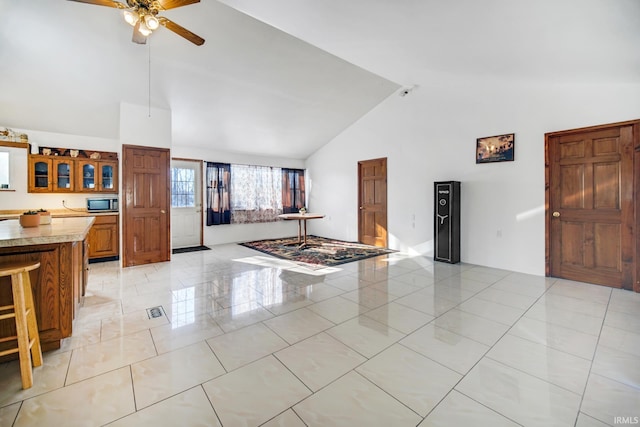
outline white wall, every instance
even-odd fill
[[[138,145],[162,148],[170,148],[172,144],[172,138],[171,127],[172,119],[170,110],[136,105],[125,103],[120,103],[120,128],[119,137],[121,145]]]
[[[121,160],[122,154],[122,144],[152,146],[171,149],[171,157],[210,161],[296,168],[304,168],[304,160],[246,155],[210,149],[171,145],[171,111],[162,109],[151,108],[151,118],[147,107],[121,103],[120,139],[109,139],[21,129],[13,129],[18,132],[27,134],[31,144],[43,147],[75,148],[86,150],[109,151],[117,152]],[[0,210],[22,210],[43,208],[50,209],[64,209],[63,200],[66,207],[82,209],[86,208],[86,199],[90,194],[28,193],[27,174],[27,149],[3,147],[3,151],[10,151],[10,167],[12,192],[0,192]],[[292,222],[281,222],[261,224],[238,224],[204,227],[204,245],[212,245],[295,235],[297,231],[296,224]],[[120,162],[120,184],[124,165]]]
[[[326,213],[326,220],[309,222],[311,232],[329,237],[357,240],[357,161],[383,157],[388,157],[388,230],[390,248],[433,256],[433,181],[458,180],[462,182],[461,257],[464,262],[540,275],[544,275],[544,134],[548,132],[640,118],[640,85],[612,84],[550,84],[539,82],[467,79],[455,80],[443,76],[434,83],[418,81],[420,88],[405,97],[393,95],[307,160],[312,210]],[[515,162],[475,165],[475,138],[515,132]]]
[[[71,148],[77,149],[116,152],[122,159],[122,144],[140,145],[167,148],[171,148],[171,111],[164,109],[154,108],[124,103],[120,103],[120,118],[119,139],[114,139],[40,131],[28,129],[13,129],[19,133],[27,133],[30,144],[42,147]],[[89,193],[71,193],[67,194],[53,193],[28,193],[27,170],[27,150],[11,148],[11,184],[15,192],[0,192],[0,210],[21,210],[42,208],[49,209],[64,209],[63,202],[66,207],[74,209],[86,209],[86,199],[93,196]],[[33,128],[40,127],[41,123],[36,116],[33,120]],[[120,178],[118,183],[122,183],[122,163],[120,163]]]
[[[86,198],[91,197],[91,193],[71,193],[67,194],[53,193],[28,193],[28,166],[27,159],[28,153],[26,149],[18,148],[8,148],[10,156],[11,187],[16,191],[12,192],[0,192],[0,210],[21,210],[45,208],[58,210],[63,209],[63,199],[66,206],[70,208],[86,209]],[[120,145],[117,140],[84,136],[20,129],[19,133],[27,133],[30,143],[41,147],[74,148],[85,150],[120,152]]]
[[[290,221],[278,221],[280,222],[253,224],[230,224],[211,226],[204,226],[204,234],[203,239],[205,245],[213,245],[282,237],[287,236],[293,236],[297,234],[297,223]],[[174,146],[172,150],[172,157],[177,158],[215,162],[294,168],[304,168],[304,161],[295,159],[255,156],[219,151],[214,148],[205,150],[201,148],[182,146]],[[203,207],[206,203],[205,167],[203,165]]]

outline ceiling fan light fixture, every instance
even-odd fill
[[[158,19],[154,16],[150,14],[146,15],[145,14],[144,20],[146,27],[150,30],[154,30],[158,28],[160,24]]]
[[[132,26],[135,26],[139,19],[139,15],[135,12],[133,11],[125,10],[123,13],[124,18],[126,22]]]
[[[200,3],[201,0],[69,0],[75,2],[108,7],[118,9],[123,13],[123,20],[133,27],[132,42],[139,44],[145,44],[149,36],[157,29],[162,26],[168,30],[194,44],[201,47],[206,41],[201,37],[169,19],[158,14],[163,11],[189,5],[196,3]]]
[[[144,21],[140,21],[139,25],[138,30],[142,35],[146,37],[150,35],[152,32],[152,30],[148,28]]]

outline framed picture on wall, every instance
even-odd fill
[[[488,163],[508,161],[514,161],[515,133],[479,138],[477,139],[476,154],[476,163]]]

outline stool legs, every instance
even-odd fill
[[[23,271],[12,274],[12,282],[17,285],[12,286],[15,311],[16,326],[22,384],[24,389],[30,388],[33,384],[32,359],[34,367],[42,365],[42,357],[38,331],[29,276],[28,271]]]
[[[36,367],[41,366],[43,361],[38,329],[35,311],[32,289],[28,272],[22,272],[25,291],[25,302],[28,311],[27,322],[28,329],[31,348],[31,355],[33,362],[33,366]]]

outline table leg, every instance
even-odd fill
[[[302,228],[302,221],[300,218],[298,221],[298,244],[301,244],[302,242],[301,230]],[[306,223],[305,224],[306,226]]]
[[[307,237],[307,222],[308,221],[304,220],[304,243],[305,247],[307,243],[306,241]]]

